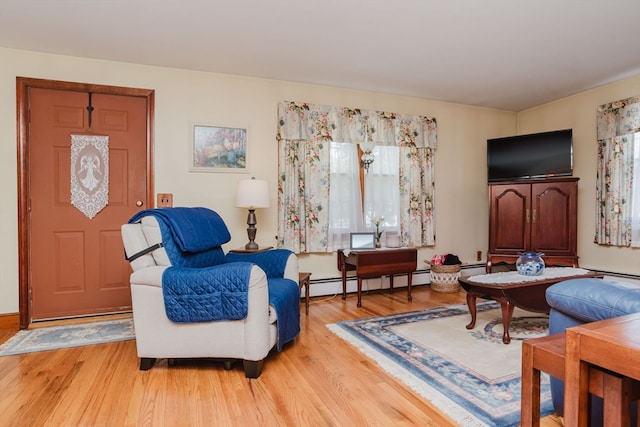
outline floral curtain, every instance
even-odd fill
[[[640,132],[640,97],[633,97],[599,106],[597,117],[598,162],[597,167],[596,195],[597,213],[596,224],[595,243],[603,245],[625,246],[629,247],[632,243],[632,199],[634,164],[634,133]]]
[[[368,139],[379,145],[392,145],[400,147],[400,172],[401,236],[404,245],[421,247],[435,245],[434,190],[434,167],[433,156],[437,143],[436,119],[419,116],[290,102],[280,102],[278,110],[279,177],[278,182],[278,245],[299,253],[328,252],[329,206],[329,142],[334,141],[358,144]]]

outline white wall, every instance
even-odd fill
[[[192,173],[188,172],[189,122],[249,127],[249,158],[251,175],[270,181],[272,202],[276,201],[277,153],[275,137],[278,101],[287,100],[432,116],[438,120],[438,148],[436,154],[436,247],[420,249],[419,268],[434,254],[455,253],[465,262],[475,262],[476,251],[481,250],[484,258],[487,249],[488,211],[485,144],[487,138],[511,135],[517,132],[517,117],[514,113],[414,98],[311,85],[86,59],[0,48],[0,186],[3,198],[0,208],[0,313],[16,313],[18,309],[16,119],[15,76],[154,89],[155,91],[155,188],[157,192],[173,193],[175,206],[205,206],[217,210],[227,222],[233,238],[225,250],[246,244],[246,211],[234,207],[235,183],[247,174]],[[312,279],[338,277],[335,254],[301,256],[300,270],[313,272]],[[276,208],[258,210],[257,240],[261,245],[274,245],[276,229]]]
[[[578,185],[578,253],[582,267],[627,274],[640,274],[640,250],[624,248],[600,246],[594,244],[596,209],[595,190],[597,159],[596,123],[597,107],[602,104],[629,97],[640,95],[640,76],[635,76],[518,113],[519,126],[518,133],[522,134],[559,129],[572,128],[574,144],[574,175],[580,178]]]

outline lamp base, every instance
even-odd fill
[[[256,242],[252,241],[248,243],[244,246],[245,250],[249,250],[254,251],[259,249],[259,245]]]
[[[255,209],[249,209],[249,212],[247,220],[248,227],[247,230],[249,241],[245,246],[245,250],[257,250],[260,246],[255,242],[256,230],[256,225],[257,221],[256,220]]]

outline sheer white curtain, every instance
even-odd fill
[[[374,160],[364,178],[364,212],[365,230],[370,231],[376,231],[372,223],[373,218],[384,217],[381,227],[384,233],[382,240],[383,246],[386,234],[400,234],[400,223],[399,210],[400,206],[399,147],[395,146],[376,146],[373,151]]]
[[[329,229],[327,246],[330,251],[349,247],[349,238],[351,232],[363,230],[362,209],[362,199],[360,187],[357,145],[352,143],[330,142],[330,179],[329,202]]]

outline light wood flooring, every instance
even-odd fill
[[[166,360],[161,360],[148,372],[139,371],[134,341],[98,345],[21,355],[0,357],[0,426],[190,426],[452,426],[456,425],[408,388],[382,370],[371,360],[330,332],[324,325],[343,320],[464,302],[464,292],[453,294],[431,293],[429,286],[416,286],[413,291],[413,302],[407,302],[405,289],[370,293],[363,296],[363,308],[357,308],[355,294],[343,301],[340,296],[312,298],[309,317],[301,304],[301,333],[294,343],[286,345],[282,352],[273,352],[267,357],[262,375],[256,380],[246,379],[239,363],[230,371],[224,370],[222,364],[209,361],[185,361],[169,368]],[[543,425],[556,426],[556,419],[546,418]],[[0,332],[0,343],[11,335]]]

